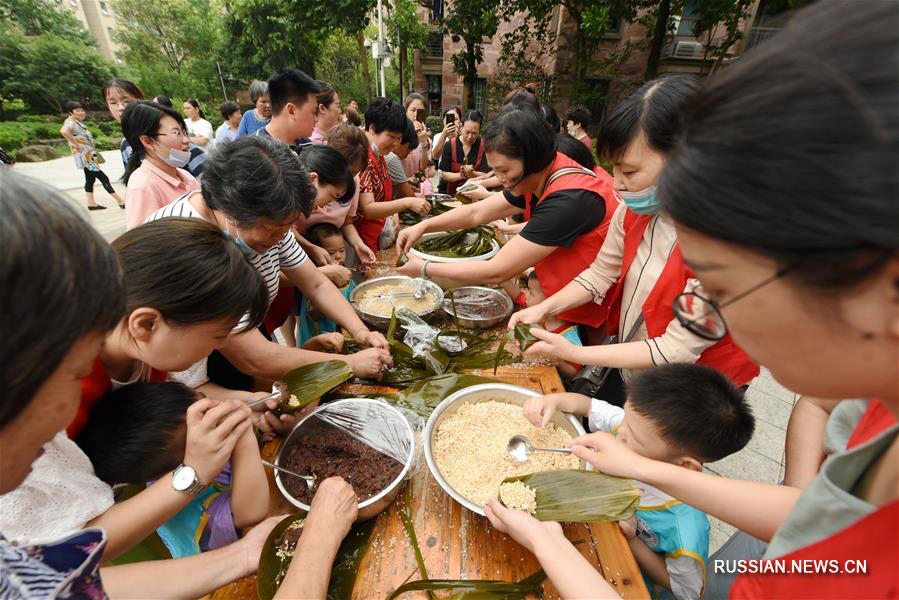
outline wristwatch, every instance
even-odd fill
[[[173,490],[186,493],[192,496],[196,495],[206,487],[197,477],[195,470],[193,468],[182,463],[173,471],[171,479]]]

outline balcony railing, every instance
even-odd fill
[[[764,42],[782,30],[781,28],[773,27],[753,27],[750,32],[747,42],[747,50],[752,48]]]
[[[433,30],[428,33],[421,55],[423,59],[442,59],[443,55],[443,33],[439,30]]]

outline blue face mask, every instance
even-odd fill
[[[651,215],[658,214],[661,209],[660,205],[656,197],[656,186],[651,186],[637,192],[629,192],[623,191],[619,192],[621,199],[631,211],[637,214],[644,215]]]
[[[262,254],[258,251],[254,249],[250,246],[237,234],[232,234],[226,230],[225,233],[228,237],[232,238],[238,247],[246,254],[250,257],[258,256]]]

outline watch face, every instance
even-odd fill
[[[175,489],[180,491],[187,490],[192,485],[195,480],[195,472],[190,466],[182,466],[173,473],[172,480],[172,484]]]

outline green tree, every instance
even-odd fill
[[[403,98],[412,87],[409,83],[414,75],[414,49],[424,47],[429,28],[419,20],[416,10],[420,6],[412,0],[394,0],[394,4],[390,12],[385,25],[387,39],[399,40],[396,49],[397,60],[396,65],[400,81],[400,98]]]
[[[446,6],[443,26],[445,33],[450,35],[453,42],[458,43],[461,39],[464,43],[464,47],[451,56],[454,72],[464,77],[463,107],[472,108],[474,104],[473,90],[477,75],[477,67],[483,60],[483,48],[485,39],[492,39],[496,33],[500,22],[500,0],[456,0]]]
[[[365,31],[371,21],[370,16],[376,5],[376,0],[336,0],[330,7],[329,14],[332,20],[329,28],[339,28],[354,39],[356,44],[356,55],[358,59],[358,73],[364,83],[364,93],[359,97],[368,100],[372,95],[372,74],[369,48],[365,48]]]
[[[505,12],[501,15],[503,21],[520,22],[520,26],[503,35],[501,39],[501,48],[495,75],[488,84],[488,107],[497,108],[510,90],[529,84],[538,83],[541,90],[551,90],[554,77],[548,65],[555,55],[557,40],[555,30],[552,26],[552,19],[548,17],[538,20],[528,13],[513,13]],[[541,101],[548,102],[552,100],[545,96]],[[504,11],[509,9],[504,6]]]
[[[45,0],[0,0],[0,23],[13,23],[24,36],[36,36],[47,33],[52,33],[68,39],[79,40],[85,44],[94,45],[95,41],[78,20],[68,12],[61,10],[52,3]]]

